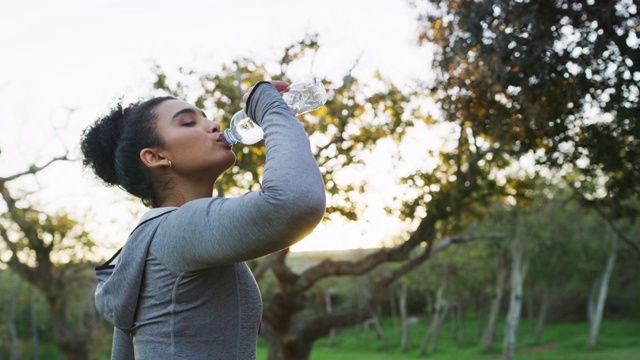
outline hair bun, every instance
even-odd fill
[[[127,115],[129,108],[124,109],[119,102],[107,115],[100,118],[90,126],[84,130],[81,139],[81,150],[84,156],[83,165],[92,169],[96,175],[106,183],[110,185],[118,185],[119,183],[115,168],[115,153],[118,146],[118,141],[122,134],[124,124],[124,120]]]

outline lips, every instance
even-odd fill
[[[218,133],[216,137],[216,141],[217,143],[221,143],[225,145],[230,149],[233,147],[224,139],[222,133]]]

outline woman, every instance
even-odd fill
[[[322,218],[325,210],[324,185],[302,126],[281,98],[280,93],[287,90],[288,83],[276,81],[257,83],[246,100],[247,114],[263,128],[266,145],[266,159],[262,190],[248,193],[236,198],[212,198],[214,181],[235,163],[235,154],[221,136],[220,125],[207,119],[201,110],[185,102],[171,97],[158,98],[124,107],[119,106],[84,131],[81,144],[85,165],[107,184],[115,185],[138,197],[152,209],[143,216],[124,246],[111,260],[96,269],[99,282],[96,292],[96,304],[101,314],[115,327],[111,359],[255,359],[263,303],[256,282],[244,262],[289,247],[312,231]]]

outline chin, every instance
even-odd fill
[[[235,153],[231,153],[231,154],[230,158],[225,167],[225,171],[231,168],[236,162],[236,157]]]
[[[234,153],[233,157],[223,163],[219,164],[218,165],[214,171],[219,175],[216,178],[228,171],[236,162],[236,158]]]

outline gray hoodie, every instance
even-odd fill
[[[248,101],[247,112],[265,131],[266,159],[262,190],[251,192],[237,198],[205,198],[191,201],[178,208],[170,207],[153,209],[144,215],[121,250],[96,271],[99,282],[96,291],[96,305],[99,311],[114,327],[112,359],[256,359],[256,347],[262,312],[262,304],[259,290],[251,272],[244,262],[289,247],[311,232],[323,217],[325,206],[324,185],[304,130],[272,85],[260,82],[254,89]]]

